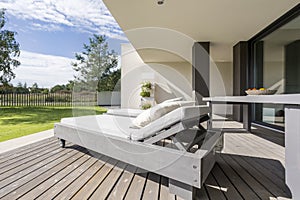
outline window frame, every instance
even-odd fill
[[[255,87],[256,83],[256,78],[255,76],[257,68],[255,64],[255,44],[268,35],[279,29],[279,28],[288,23],[294,19],[300,16],[300,2],[299,4],[287,12],[287,13],[280,17],[261,31],[249,40],[247,41],[248,43],[248,53],[249,51],[248,58],[249,56],[248,62],[249,60],[248,67],[248,88],[251,88]],[[259,121],[255,121],[255,115],[251,114],[251,122],[282,131],[284,131],[284,127],[278,126]],[[255,105],[253,105],[251,109],[251,113],[255,113]]]

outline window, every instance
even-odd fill
[[[259,88],[263,87],[269,89],[277,90],[276,94],[283,94],[300,93],[300,16],[297,17],[268,34],[253,43],[253,61],[254,69],[253,73],[254,87]],[[283,129],[284,125],[284,105],[262,104],[256,104],[254,107],[254,121],[260,123],[273,127]]]

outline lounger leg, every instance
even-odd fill
[[[223,150],[224,146],[224,133],[221,133],[221,134],[220,138],[215,147],[215,151],[217,152],[221,152]]]
[[[172,179],[169,179],[169,189],[170,193],[174,194],[186,200],[192,200],[193,198],[193,187],[189,185],[183,183]]]
[[[63,148],[65,148],[65,143],[67,142],[63,139],[60,139],[60,146]]]

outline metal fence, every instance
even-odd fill
[[[4,107],[5,106],[71,106],[75,104],[76,105],[84,105],[82,106],[90,105],[92,106],[97,104],[97,97],[96,93],[53,93],[45,94],[37,93],[23,94],[13,93],[10,93],[6,94],[0,94],[0,106]]]

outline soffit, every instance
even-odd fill
[[[248,40],[300,2],[299,0],[291,0],[287,1],[279,0],[228,0],[224,1],[216,0],[166,0],[162,6],[158,6],[156,0],[104,0],[104,2],[130,41],[137,50],[144,61],[148,60],[165,62],[189,60],[191,56],[191,46],[194,41],[211,41],[211,56],[216,61],[232,61],[232,46],[238,42]],[[182,45],[182,51],[186,51],[186,55],[181,55],[180,50]],[[175,46],[169,49],[171,45]],[[163,53],[159,52],[166,51]]]

